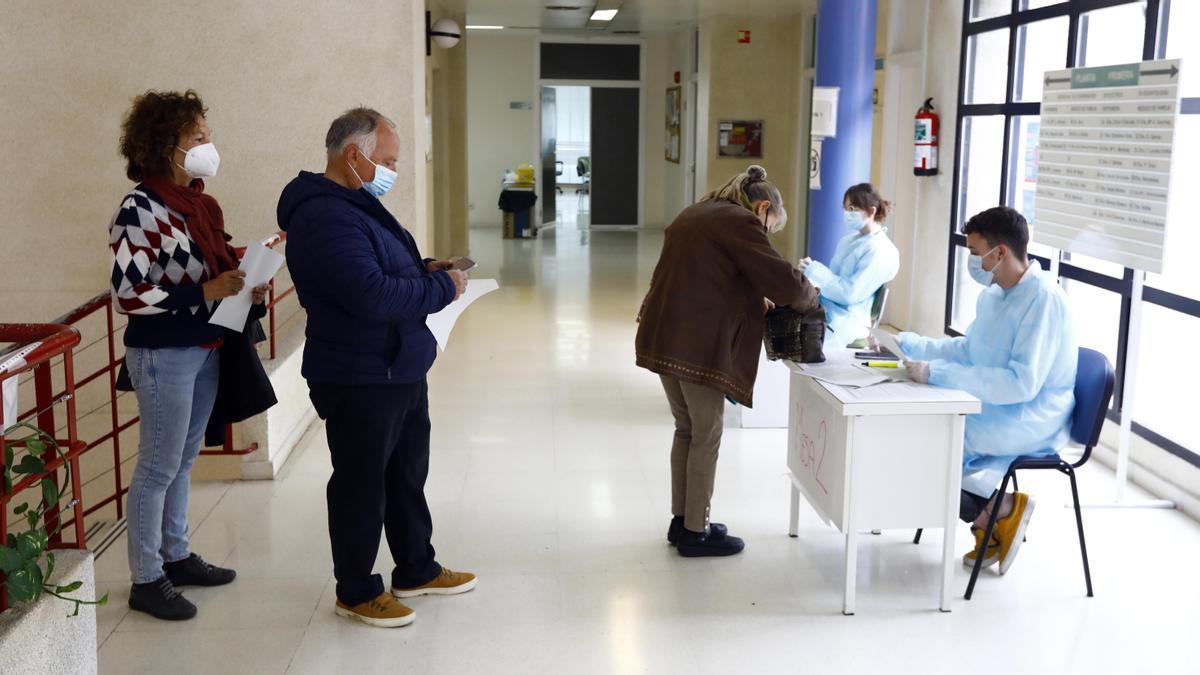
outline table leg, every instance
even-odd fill
[[[789,536],[793,538],[798,537],[799,512],[801,495],[794,483],[791,484],[790,505],[790,513]]]
[[[954,551],[955,535],[958,519],[959,495],[964,422],[964,417],[960,415],[954,418],[952,429],[950,458],[947,467],[947,489],[943,528],[943,558],[942,583],[939,609],[944,612],[951,612],[951,591],[954,575]]]
[[[843,610],[843,615],[853,615],[855,610],[856,569],[857,559],[857,533],[852,527],[846,534],[845,569],[845,580]]]

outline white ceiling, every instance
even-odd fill
[[[665,31],[694,22],[703,17],[726,13],[748,16],[770,16],[796,13],[809,3],[803,0],[465,0],[468,25],[485,24],[556,32],[573,31],[584,32],[587,21],[593,9],[598,5],[602,7],[620,6],[620,12],[603,33],[629,30],[645,32]],[[578,8],[573,10],[547,11],[546,7],[555,5]],[[591,30],[589,34],[603,34]]]

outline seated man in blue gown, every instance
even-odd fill
[[[975,319],[962,337],[934,339],[903,332],[898,340],[908,359],[906,365],[913,380],[966,391],[982,400],[982,412],[966,417],[960,518],[972,525],[976,541],[975,550],[963,557],[965,565],[972,566],[983,547],[984,529],[993,508],[999,510],[994,536],[986,547],[985,566],[999,562],[1002,574],[1012,565],[1034,508],[1034,499],[1021,491],[997,497],[994,493],[1011,463],[1020,456],[1042,456],[1054,454],[1067,444],[1074,403],[1073,393],[1078,355],[1066,296],[1052,275],[1027,258],[1029,232],[1025,217],[1009,207],[994,207],[972,217],[963,228],[971,255],[967,267],[974,280],[986,287],[978,297]]]

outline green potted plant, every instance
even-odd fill
[[[50,538],[61,530],[61,520],[52,532],[47,530],[44,515],[57,506],[70,483],[70,464],[63,461],[64,481],[60,486],[49,475],[40,479],[41,499],[31,507],[29,503],[18,504],[13,510],[13,514],[24,521],[26,529],[20,532],[10,532],[0,546],[0,571],[5,577],[0,586],[7,590],[9,603],[13,605],[35,602],[45,593],[73,604],[74,611],[71,616],[77,616],[82,605],[106,605],[108,594],[94,601],[70,596],[82,586],[82,581],[51,583],[55,565],[55,554],[48,548]],[[52,451],[61,458],[65,454],[54,438],[31,424],[21,423],[5,430],[4,467],[0,476],[6,494],[12,494],[15,478],[46,473],[45,452]],[[13,432],[26,433],[13,439]],[[74,502],[64,505],[63,510],[72,507]]]

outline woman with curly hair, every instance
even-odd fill
[[[150,91],[136,98],[123,123],[120,151],[126,161],[126,174],[136,185],[125,197],[109,228],[112,265],[111,292],[116,310],[129,316],[125,337],[127,370],[137,398],[140,421],[139,454],[127,497],[128,557],[133,582],[129,607],[166,620],[191,619],[198,611],[175,587],[185,585],[215,586],[232,582],[236,572],[211,565],[189,550],[187,512],[190,476],[216,396],[222,328],[207,322],[218,300],[237,294],[245,284],[237,256],[224,229],[222,211],[216,200],[204,192],[204,179],[216,176],[220,158],[212,143],[203,102],[193,90],[181,93]],[[253,289],[253,302],[262,304],[266,286]]]

